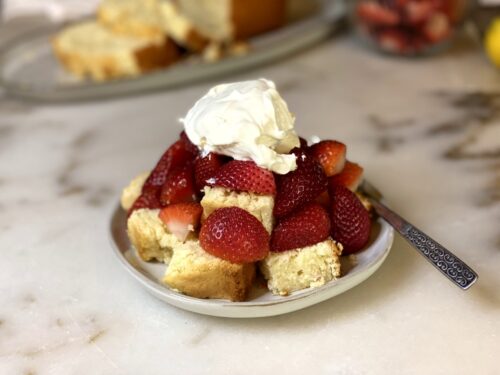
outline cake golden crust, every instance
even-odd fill
[[[183,243],[178,240],[176,236],[168,232],[158,216],[159,210],[145,209],[140,209],[134,211],[127,220],[127,227],[129,239],[136,250],[141,259],[145,261],[155,260],[167,263],[168,264],[172,256],[172,250]]]
[[[68,27],[55,36],[52,42],[53,51],[65,68],[73,74],[82,78],[88,76],[97,81],[102,81],[120,77],[135,76],[145,72],[165,67],[179,59],[179,52],[177,47],[170,39],[163,37],[143,38],[115,35],[96,22],[86,21]]]
[[[286,15],[286,0],[232,0],[231,20],[233,25],[233,36],[235,40],[246,39],[253,36],[278,28],[284,24]]]
[[[211,255],[204,251],[197,240],[193,240],[179,245],[174,249],[174,253],[163,279],[163,282],[170,287],[190,296],[199,298],[226,299],[233,301],[244,301],[250,291],[255,275],[255,264],[251,263],[245,264],[235,264]]]
[[[261,271],[268,282],[268,287],[273,294],[282,295],[287,295],[295,291],[311,287],[318,287],[330,281],[340,277],[340,257],[342,250],[341,245],[336,243],[333,240],[329,239],[322,242],[307,247],[281,252],[272,252],[259,264]]]

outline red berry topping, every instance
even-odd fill
[[[280,176],[278,180],[278,191],[275,200],[274,215],[279,218],[283,217],[306,204],[315,200],[317,196],[327,189],[327,178],[319,164],[312,158],[305,156],[297,159],[297,169],[285,175]]]
[[[160,159],[153,170],[151,172],[148,178],[145,182],[142,190],[145,191],[152,187],[157,188],[163,186],[170,171],[186,164],[194,159],[193,154],[187,150],[183,141],[179,140],[170,146]]]
[[[164,206],[171,204],[185,202],[191,202],[197,199],[192,165],[189,164],[185,166],[175,169],[168,175],[165,183],[162,187],[160,197],[160,203]]]
[[[436,12],[430,17],[423,27],[422,31],[424,36],[432,43],[436,43],[443,40],[448,37],[451,31],[450,22],[448,18],[445,14],[440,12]]]
[[[387,7],[385,7],[381,4],[374,0],[360,2],[357,6],[356,11],[358,17],[363,21],[368,24],[376,26],[392,26],[396,25],[400,22],[400,18],[397,12]]]
[[[371,223],[368,212],[353,192],[344,187],[339,185],[334,185],[330,190],[330,197],[332,202],[330,215],[331,219],[331,232],[332,238],[341,243],[344,247],[343,254],[347,254],[354,253],[362,249],[367,243],[370,235]]]
[[[207,184],[207,180],[212,179],[217,171],[223,164],[223,158],[221,155],[210,153],[204,157],[198,156],[195,160],[194,167],[194,171],[196,186],[198,190],[202,190]]]
[[[244,161],[234,160],[229,162],[220,168],[209,183],[210,186],[219,186],[238,191],[243,191],[266,195],[276,195],[276,185],[273,173],[256,165],[253,161]]]
[[[182,131],[180,134],[180,139],[183,143],[186,150],[193,154],[195,156],[199,154],[199,150],[197,146],[192,143],[185,132],[186,131]]]
[[[159,216],[166,226],[168,231],[176,236],[181,241],[185,241],[190,231],[194,231],[198,227],[202,211],[202,207],[199,203],[193,202],[183,203],[172,204],[164,208],[160,211]]]
[[[269,251],[269,235],[261,223],[253,216],[243,209],[236,207],[228,207],[216,210],[206,219],[201,228],[199,235],[201,247],[210,254],[234,263],[249,263],[264,259]]]
[[[418,25],[424,22],[433,14],[436,9],[436,3],[432,1],[427,1],[411,0],[402,6],[403,10],[405,21],[413,25]]]
[[[141,194],[136,200],[130,209],[129,208],[128,215],[129,215],[136,210],[145,208],[150,209],[156,209],[161,207],[161,206],[156,190],[147,190]]]
[[[327,211],[320,205],[316,203],[311,203],[281,220],[272,232],[271,241],[271,250],[278,252],[310,246],[325,240],[330,235],[330,220]]]
[[[363,168],[358,164],[347,161],[343,169],[340,173],[333,176],[329,177],[329,187],[336,185],[341,185],[345,187],[354,192],[357,189],[363,178]]]
[[[326,140],[315,144],[311,146],[310,151],[310,155],[321,164],[326,175],[331,176],[340,172],[343,168],[345,163],[346,157],[346,146],[342,143],[337,141],[331,140]]]

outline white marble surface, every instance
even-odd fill
[[[414,61],[387,58],[370,53],[343,36],[278,64],[227,79],[234,80],[263,77],[275,80],[296,116],[299,133],[339,139],[348,143],[348,157],[363,164],[370,179],[383,190],[391,206],[466,260],[480,274],[479,282],[467,292],[457,289],[399,238],[383,267],[363,284],[338,297],[302,311],[279,317],[250,320],[234,320],[208,317],[182,311],[154,299],[121,269],[111,250],[108,238],[109,215],[121,189],[134,174],[150,167],[181,130],[177,120],[215,81],[180,90],[112,101],[61,106],[37,106],[6,99],[0,100],[0,230],[2,249],[0,268],[0,374],[232,374],[285,372],[291,374],[498,374],[500,345],[500,230],[500,76],[472,46],[466,44],[442,56]]]

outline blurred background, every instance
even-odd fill
[[[47,101],[60,101],[106,97],[176,87],[210,78],[220,77],[267,63],[283,61],[285,57],[325,40],[334,38],[341,34],[353,34],[367,54],[380,53],[390,56],[414,59],[444,54],[457,45],[457,40],[469,40],[468,47],[485,56],[484,69],[493,69],[500,64],[500,39],[499,2],[494,0],[275,0],[268,2],[262,0],[206,1],[183,0],[174,2],[167,0],[46,0],[5,0],[2,4],[2,22],[0,37],[2,48],[0,78],[7,92],[17,96]]]

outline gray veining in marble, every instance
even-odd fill
[[[500,343],[500,274],[497,269],[500,261],[500,76],[469,43],[440,56],[417,60],[393,59],[368,52],[348,37],[340,37],[277,64],[228,78],[232,80],[266,77],[275,80],[296,117],[299,133],[343,140],[348,146],[348,158],[364,165],[368,178],[381,189],[392,207],[467,261],[481,275],[478,283],[465,294],[450,283],[398,238],[386,262],[376,274],[353,290],[311,308],[280,317],[251,320],[219,319],[185,312],[153,299],[119,267],[107,239],[108,220],[122,187],[137,173],[149,169],[181,129],[177,120],[215,81],[177,90],[112,101],[54,106],[40,106],[0,98],[0,232],[3,256],[0,265],[0,374],[216,374],[275,373],[286,366],[286,373],[345,374],[497,374]]]

